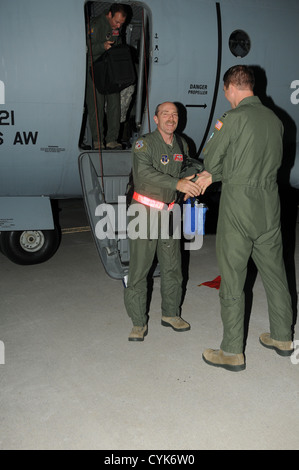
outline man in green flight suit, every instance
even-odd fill
[[[260,343],[267,348],[274,349],[280,356],[289,356],[293,353],[292,344],[292,321],[293,317],[282,252],[282,245],[280,223],[280,205],[277,182],[277,173],[282,161],[282,145],[283,125],[272,111],[264,106],[253,92],[254,84],[254,76],[252,70],[245,66],[234,66],[228,70],[224,76],[224,93],[232,108],[217,121],[213,133],[204,150],[204,163],[206,172],[198,180],[203,192],[213,181],[222,181],[222,186],[216,240],[216,251],[221,277],[220,296],[221,314],[223,325],[223,339],[219,350],[208,349],[204,351],[203,358],[208,364],[234,371],[245,370],[244,345],[244,287],[247,271],[247,263],[251,256],[261,276],[267,296],[270,326],[270,333],[265,333],[260,336]]]
[[[147,331],[147,318],[146,314],[147,294],[147,277],[157,252],[161,275],[162,317],[161,322],[163,326],[168,326],[179,332],[190,330],[190,325],[180,317],[180,306],[182,298],[182,280],[180,240],[172,236],[164,237],[159,233],[157,238],[151,238],[149,230],[151,212],[156,214],[169,209],[169,205],[175,201],[177,191],[184,192],[186,196],[198,196],[199,190],[196,182],[191,181],[203,168],[201,163],[189,157],[187,143],[181,138],[185,157],[178,142],[179,138],[174,133],[178,124],[178,111],[176,105],[170,102],[166,102],[157,106],[154,118],[157,128],[154,132],[138,139],[133,150],[133,168],[134,192],[132,204],[136,205],[137,211],[139,204],[146,213],[147,237],[143,238],[130,239],[130,262],[127,286],[124,295],[126,309],[133,322],[133,328],[129,337],[129,341],[143,341]]]
[[[101,55],[115,45],[121,44],[120,28],[125,23],[127,14],[126,10],[124,6],[118,3],[111,5],[108,13],[99,15],[91,20],[89,35],[87,42],[88,48],[88,66],[86,96],[86,102],[88,110],[89,120],[93,142],[93,147],[98,150],[99,146],[98,139],[103,146],[104,136],[104,127],[105,105],[106,102],[107,125],[106,146],[107,149],[122,149],[121,144],[117,142],[120,128],[121,111],[120,102],[120,93],[104,94],[99,93],[93,85],[92,75],[89,73],[91,64],[101,57]],[[95,99],[97,104],[97,109],[95,103]]]

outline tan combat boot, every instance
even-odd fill
[[[115,141],[111,142],[110,142],[106,144],[106,149],[115,150],[120,150],[122,149],[122,145],[119,143]]]
[[[225,355],[225,353],[221,350],[206,349],[202,356],[203,360],[208,364],[216,367],[220,367],[230,371],[236,372],[244,370],[246,368],[244,355],[242,354]]]
[[[266,348],[275,350],[278,355],[286,357],[293,355],[294,350],[292,347],[292,341],[280,341],[274,340],[270,337],[270,333],[265,333],[261,335],[260,336],[259,341]]]
[[[185,321],[180,317],[178,316],[172,317],[162,316],[161,323],[164,326],[168,327],[172,327],[174,331],[181,332],[190,330],[191,327],[190,324]]]
[[[144,341],[144,338],[147,334],[148,330],[147,325],[146,325],[142,327],[138,326],[134,326],[128,338],[129,341]]]

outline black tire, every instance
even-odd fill
[[[61,235],[60,231],[56,226],[54,230],[47,230],[43,231],[39,230],[2,232],[0,238],[0,244],[1,250],[5,256],[13,262],[20,265],[32,265],[42,263],[50,259],[55,253],[60,245]]]

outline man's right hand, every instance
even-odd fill
[[[184,200],[188,199],[190,197],[194,197],[199,195],[200,194],[200,190],[197,184],[196,183],[191,181],[195,176],[195,174],[181,179],[180,179],[177,184],[176,189],[181,192],[186,194],[185,195]]]
[[[114,41],[107,41],[105,42],[104,43],[104,47],[106,51],[111,48],[114,43]]]
[[[208,172],[205,170],[201,173],[200,173],[196,183],[199,188],[200,192],[200,194],[204,194],[208,186],[209,187],[212,183],[212,175]]]

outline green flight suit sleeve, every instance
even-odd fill
[[[193,158],[190,157],[189,153],[189,149],[187,143],[182,139],[183,143],[184,157],[184,163],[182,169],[180,173],[180,178],[184,178],[201,172],[204,170],[204,166],[202,162]]]
[[[185,161],[185,163],[180,174],[181,178],[184,178],[192,175],[195,174],[201,173],[204,169],[204,165],[198,160],[192,158],[188,156]]]
[[[203,152],[204,156],[204,165],[205,169],[212,175],[212,182],[222,181],[223,165],[227,150],[230,144],[230,129],[229,116],[228,114],[224,114],[221,119],[216,122],[215,127],[213,133],[210,138],[205,147]]]
[[[105,20],[103,16],[98,17],[91,20],[90,31],[89,31],[93,57],[94,60],[97,60],[105,51],[104,43],[106,42],[107,26]],[[89,47],[89,40],[88,45]]]
[[[114,41],[114,45],[118,45],[122,43],[121,34],[114,36],[110,25],[104,14],[103,14],[91,20],[90,31],[90,36],[91,44],[92,48],[93,60],[96,60],[106,51],[104,45],[107,40]],[[89,47],[89,40],[88,45]]]

